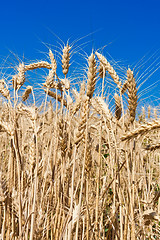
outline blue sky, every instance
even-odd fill
[[[74,1],[69,0],[67,1],[42,0],[36,1],[16,1],[1,1],[0,16],[0,57],[3,59],[12,52],[21,57],[24,55],[28,60],[41,59],[44,55],[39,52],[48,52],[42,42],[57,45],[58,38],[56,38],[54,34],[58,35],[65,43],[69,37],[72,41],[78,38],[89,35],[78,43],[81,44],[90,41],[84,51],[91,52],[92,48],[97,49],[106,45],[105,51],[109,53],[116,61],[122,62],[122,65],[135,65],[141,58],[145,56],[149,58],[157,51],[156,57],[159,57],[160,39],[160,0],[144,1],[140,0],[130,1],[110,0]],[[159,80],[160,75],[157,71],[150,83]],[[154,58],[150,60],[153,62]]]

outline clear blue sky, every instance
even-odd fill
[[[96,32],[80,41],[80,43],[91,41],[87,48],[91,50],[93,45],[96,49],[107,45],[106,50],[115,60],[119,60],[123,62],[123,64],[133,64],[149,52],[150,57],[154,52],[160,48],[160,0],[136,0],[132,1],[116,0],[99,0],[63,1],[65,0],[58,1],[52,0],[41,1],[30,0],[26,1],[11,0],[9,1],[1,1],[0,14],[0,55],[3,59],[9,54],[9,50],[20,56],[24,56],[28,59],[38,59],[43,56],[38,51],[47,51],[42,42],[58,45],[57,44],[58,39],[49,31],[52,31],[60,37],[65,43],[69,37],[73,41],[74,39],[82,37],[93,32]],[[156,73],[156,80],[159,80],[160,74]],[[159,52],[157,56],[159,57]]]

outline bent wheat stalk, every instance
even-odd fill
[[[62,97],[54,92],[53,92],[50,90],[48,90],[44,89],[45,92],[50,96],[62,103]],[[63,104],[66,108],[67,106],[67,102],[64,98],[63,100]]]

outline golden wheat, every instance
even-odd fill
[[[63,47],[62,60],[62,74],[59,70],[58,63],[50,49],[49,54],[50,64],[46,61],[39,61],[27,65],[21,62],[12,76],[5,76],[0,81],[0,92],[2,96],[0,103],[0,238],[5,240],[28,239],[53,239],[57,240],[68,239],[81,239],[94,240],[102,239],[123,240],[160,239],[160,192],[159,169],[160,149],[159,137],[160,131],[160,122],[158,116],[158,106],[154,109],[151,118],[151,107],[148,107],[148,119],[145,112],[146,106],[140,108],[139,121],[136,115],[138,103],[137,83],[132,70],[127,70],[127,79],[122,85],[119,76],[104,56],[97,52],[91,54],[87,60],[87,79],[84,71],[82,83],[77,82],[77,75],[73,77],[71,68],[69,73],[71,54],[71,48],[68,43]],[[42,87],[45,98],[41,106],[36,103],[37,95],[40,96],[41,92],[37,91],[36,87],[26,85],[27,81],[31,82],[34,73],[30,75],[27,71],[34,70],[39,74],[39,68],[46,68],[45,72],[46,76]],[[110,75],[112,80],[117,86],[119,92],[107,94],[111,84],[106,81],[106,70]],[[100,78],[104,79],[102,85],[97,82]],[[128,108],[124,106],[128,99]],[[31,93],[30,101],[26,101]],[[97,63],[95,54],[100,62]],[[60,78],[61,73],[64,77]],[[122,79],[126,77],[121,75]]]

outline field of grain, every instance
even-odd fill
[[[0,239],[27,240],[39,239],[66,240],[82,239],[137,240],[160,239],[160,151],[160,130],[160,121],[153,107],[143,108],[138,118],[137,115],[138,97],[138,85],[132,69],[128,68],[121,78],[110,63],[99,51],[93,51],[86,60],[87,66],[83,73],[83,79],[77,89],[75,82],[78,78],[72,82],[68,77],[70,68],[72,46],[66,44],[63,48],[61,55],[61,62],[56,61],[52,50],[49,48],[48,61],[37,61],[27,64],[21,61],[13,74],[1,77],[0,84],[1,101],[0,106]],[[26,79],[29,73],[41,70],[49,71],[41,87],[44,93],[44,103],[40,106],[36,104],[34,86],[27,84]],[[115,89],[112,99],[115,105],[110,109],[106,94],[106,84],[108,78]],[[57,69],[58,63],[62,68],[61,79]],[[98,92],[96,88],[101,88]]]

